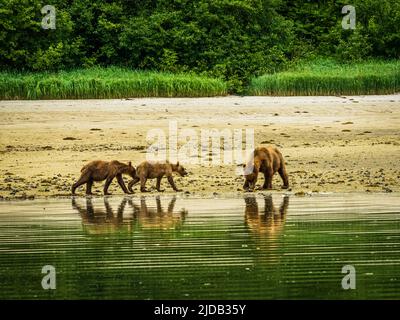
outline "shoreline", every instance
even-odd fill
[[[176,120],[179,130],[191,129],[198,133],[201,129],[234,130],[254,129],[255,145],[276,145],[284,156],[293,193],[354,192],[399,192],[400,169],[397,165],[400,161],[400,95],[373,96],[265,97],[234,96],[210,98],[150,98],[99,100],[66,100],[0,101],[0,176],[0,197],[14,199],[19,197],[68,196],[72,184],[79,176],[81,167],[87,162],[95,159],[129,161],[136,165],[145,160],[146,150],[150,144],[145,138],[150,129],[162,129],[168,134],[168,123]],[[236,165],[204,166],[197,164],[185,166],[191,174],[184,178],[174,178],[178,187],[193,194],[242,194],[243,177],[235,174]],[[276,174],[273,181],[273,193],[278,192],[282,182]],[[111,185],[110,192],[116,195],[123,195],[115,181]],[[104,183],[95,183],[94,191],[100,192]],[[170,187],[164,177],[161,187],[169,191]],[[155,180],[150,180],[147,187],[155,186]],[[77,189],[78,194],[84,193],[84,189]],[[264,182],[262,176],[257,184]],[[125,184],[130,180],[125,176]]]
[[[88,196],[83,194],[69,195],[44,195],[22,198],[18,197],[10,198],[0,198],[0,202],[6,203],[13,202],[20,202],[56,200],[81,199],[79,200],[90,199],[100,200],[102,199],[113,200],[127,198],[125,199],[137,200],[144,199],[146,200],[160,198],[161,200],[164,198],[168,199],[172,198],[181,199],[202,200],[217,199],[235,199],[253,197],[257,198],[272,197],[284,197],[307,198],[316,197],[320,198],[334,196],[362,196],[364,197],[380,195],[397,197],[400,196],[400,192],[369,191],[329,192],[295,192],[290,192],[274,191],[270,192],[264,191],[257,191],[259,192],[215,193],[194,193],[186,194],[185,192],[175,193],[169,193],[165,192],[161,193],[156,192],[136,193],[128,195],[120,194],[114,194],[105,196],[100,194],[95,194]]]

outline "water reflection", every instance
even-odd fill
[[[80,214],[85,231],[91,234],[98,234],[111,233],[124,230],[127,231],[133,231],[136,229],[153,229],[162,230],[179,229],[183,224],[188,213],[186,209],[182,209],[178,212],[174,212],[176,197],[171,198],[168,204],[167,210],[164,210],[159,196],[155,197],[156,203],[155,207],[147,205],[147,200],[144,196],[140,200],[140,204],[136,204],[132,198],[124,197],[115,210],[107,197],[103,197],[104,207],[94,206],[92,197],[87,197],[85,206],[78,202],[74,196],[72,199],[72,208]]]
[[[143,229],[162,229],[160,230],[178,229],[182,226],[186,218],[188,211],[184,209],[174,213],[174,209],[176,201],[176,196],[172,197],[168,205],[167,211],[164,210],[161,204],[160,196],[156,196],[156,207],[148,207],[145,199],[143,196],[140,200],[140,205],[137,205],[131,201],[131,205],[133,209],[133,218],[136,223]]]
[[[253,196],[245,197],[245,225],[249,228],[250,232],[261,237],[274,238],[278,236],[282,233],[285,223],[287,210],[289,205],[289,197],[285,195],[279,209],[274,206],[272,196],[269,195],[264,197],[264,211],[260,212],[256,197]]]
[[[1,299],[155,299],[246,299],[394,299],[399,297],[400,284],[398,277],[400,254],[399,232],[400,228],[400,194],[337,194],[292,198],[288,199],[274,194],[272,199],[263,197],[202,199],[177,196],[176,200],[167,195],[161,195],[159,199],[147,194],[142,200],[139,196],[97,198],[82,198],[68,199],[39,199],[28,202],[16,201],[0,201],[0,231]],[[62,272],[62,284],[50,293],[42,288],[37,281],[41,266],[50,263]],[[340,285],[340,269],[350,262],[360,263],[359,277],[356,290],[345,292]],[[178,211],[185,206],[190,214]]]
[[[114,214],[114,211],[106,197],[104,199],[104,208],[98,209],[100,208],[94,208],[92,198],[87,196],[86,201],[86,206],[83,206],[78,203],[74,197],[72,199],[72,208],[78,211],[84,223],[109,223],[118,224],[123,221],[123,214],[127,201],[128,200],[124,198],[120,204],[117,210],[117,215]]]
[[[123,218],[124,211],[128,202],[127,198],[123,198],[117,209],[115,214],[114,210],[110,204],[108,198],[106,197],[103,198],[104,206],[103,208],[93,205],[93,201],[91,197],[86,197],[86,205],[81,205],[73,196],[72,201],[72,208],[77,211],[80,215],[82,219],[82,223],[85,231],[91,234],[97,234],[112,233],[117,231],[121,229],[124,225],[124,216]],[[130,229],[128,224],[129,231]]]
[[[282,256],[280,253],[281,242],[283,237],[287,211],[289,204],[289,196],[284,197],[279,209],[274,206],[272,196],[264,196],[264,209],[260,211],[257,200],[254,196],[245,197],[245,224],[249,231],[253,239],[257,254],[256,252],[254,263],[256,266],[260,266],[274,269],[272,276],[278,276],[280,271],[275,269],[274,265],[278,264]]]

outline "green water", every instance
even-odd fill
[[[302,197],[264,196],[259,194],[255,197],[202,199],[166,196],[96,198],[59,199],[12,202],[0,201],[0,299],[106,299],[292,299],[301,298],[324,299],[399,299],[400,292],[400,194],[343,194]],[[41,269],[46,264],[56,268],[56,290],[44,290],[41,285],[42,277]],[[341,272],[343,265],[354,265],[356,272],[356,290],[343,290],[341,283],[344,276]]]

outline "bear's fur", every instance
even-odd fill
[[[168,181],[175,192],[176,191],[183,191],[177,188],[173,179],[172,173],[176,172],[182,177],[187,175],[187,173],[183,166],[180,165],[178,161],[176,165],[168,162],[157,162],[143,161],[137,168],[136,172],[136,176],[133,180],[128,183],[128,188],[132,193],[132,187],[140,181],[140,188],[141,192],[147,192],[145,186],[147,179],[157,179],[156,189],[160,192],[165,191],[160,189],[161,180],[165,174],[167,177]]]
[[[128,194],[130,193],[126,187],[122,175],[124,174],[128,175],[135,179],[136,175],[136,171],[130,161],[128,165],[115,160],[110,162],[97,160],[89,163],[84,166],[81,170],[81,175],[77,182],[73,184],[72,189],[72,194],[74,195],[77,188],[82,185],[86,183],[86,194],[91,196],[92,192],[91,189],[94,181],[101,181],[106,180],[104,187],[104,195],[109,195],[108,190],[109,186],[114,178],[116,177],[119,184],[123,191]]]
[[[253,153],[250,161],[244,166],[244,170],[245,182],[243,188],[246,190],[254,190],[257,182],[258,176],[260,172],[264,174],[265,181],[261,189],[272,189],[272,182],[273,176],[277,171],[281,177],[283,181],[283,187],[281,188],[287,189],[289,186],[288,176],[286,170],[285,163],[282,155],[279,150],[275,147],[259,147],[255,149]]]

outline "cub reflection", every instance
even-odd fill
[[[85,230],[92,234],[96,234],[111,233],[118,230],[122,228],[124,220],[123,215],[126,205],[128,201],[125,197],[117,208],[116,215],[113,209],[109,202],[108,198],[103,198],[104,204],[104,208],[93,207],[93,202],[91,197],[86,197],[86,206],[80,205],[76,200],[74,196],[72,199],[72,208],[78,211],[82,219],[82,223]]]
[[[179,212],[174,213],[174,209],[176,201],[176,197],[171,198],[166,211],[162,207],[160,196],[156,196],[156,207],[148,207],[146,203],[146,198],[142,197],[140,200],[140,205],[135,204],[132,199],[126,197],[122,199],[118,207],[114,210],[107,197],[103,197],[104,207],[94,206],[91,196],[86,198],[86,205],[79,203],[73,196],[72,201],[72,208],[78,212],[81,216],[84,229],[91,234],[105,234],[123,230],[133,231],[133,229],[159,229],[163,230],[176,229],[181,227],[187,215],[187,211],[183,209]]]
[[[140,205],[137,205],[131,202],[133,209],[133,220],[143,229],[157,229],[161,230],[178,229],[182,226],[185,220],[188,213],[186,209],[182,209],[178,212],[174,213],[174,209],[176,201],[176,196],[172,197],[168,205],[167,211],[164,210],[161,204],[160,196],[156,196],[156,207],[148,207],[145,199],[143,196],[140,200]]]
[[[278,236],[282,232],[285,222],[286,217],[287,209],[289,205],[289,197],[285,196],[279,210],[275,207],[273,203],[272,197],[272,195],[264,196],[264,211],[262,212],[259,211],[257,200],[254,196],[245,197],[245,222],[248,227],[252,233],[260,236],[270,238],[274,238]]]

